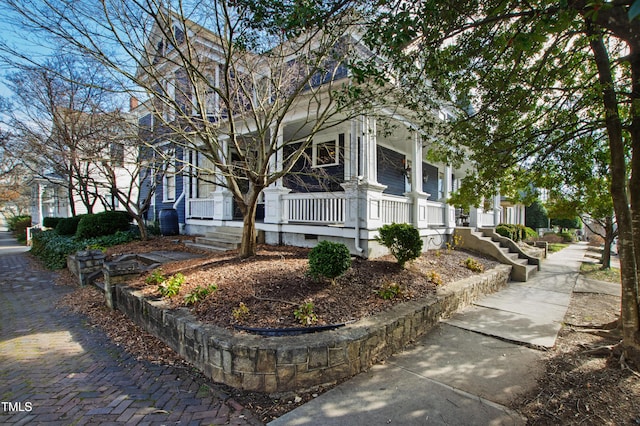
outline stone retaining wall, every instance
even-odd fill
[[[101,273],[106,255],[100,250],[83,250],[71,255],[67,256],[67,266],[71,273],[78,278],[80,286],[85,286],[90,284],[90,280],[98,276],[101,276]]]
[[[408,344],[431,329],[439,320],[470,304],[483,294],[497,291],[508,283],[511,266],[501,265],[490,271],[440,288],[435,296],[398,305],[389,311],[348,325],[336,330],[298,336],[265,337],[236,332],[201,323],[186,309],[169,310],[166,303],[160,300],[147,300],[138,292],[122,284],[115,286],[113,293],[114,305],[141,326],[161,339],[211,379],[238,388],[269,393],[297,391],[331,383],[355,375],[404,348]]]

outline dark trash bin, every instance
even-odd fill
[[[160,231],[161,235],[165,236],[169,236],[178,235],[179,231],[178,214],[176,209],[170,208],[161,209],[159,215],[159,221]]]

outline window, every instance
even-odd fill
[[[176,193],[176,181],[175,164],[175,160],[176,159],[172,158],[169,163],[166,169],[163,179],[163,202],[170,202],[175,201]]]
[[[313,167],[324,167],[331,166],[339,164],[339,148],[337,140],[313,143]]]

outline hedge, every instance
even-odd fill
[[[78,224],[77,230],[75,234],[76,238],[87,238],[103,236],[113,234],[119,231],[128,231],[131,226],[131,217],[127,212],[121,211],[106,211],[101,213],[86,215],[83,217]]]

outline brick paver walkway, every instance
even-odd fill
[[[93,425],[117,424],[138,425],[192,425],[209,424],[256,425],[261,423],[253,414],[218,390],[206,386],[183,369],[156,365],[133,358],[116,346],[100,331],[86,325],[83,317],[55,308],[56,299],[71,289],[53,285],[51,272],[35,270],[29,267],[28,255],[6,251],[4,256],[2,248],[15,243],[9,240],[6,233],[0,233],[0,424]]]

